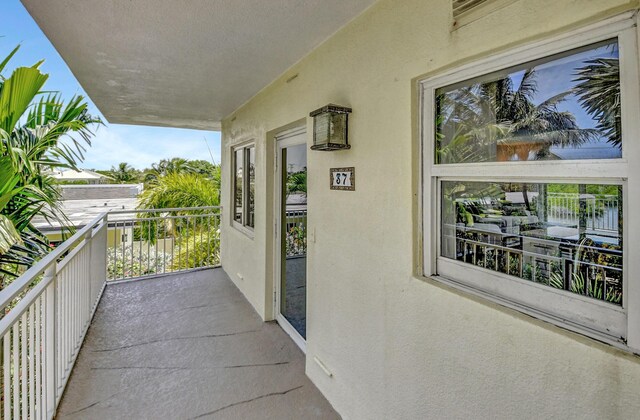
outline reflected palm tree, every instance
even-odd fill
[[[536,105],[533,100],[537,92],[536,72],[531,69],[525,71],[519,86],[515,88],[512,78],[506,77],[496,81],[485,83],[478,83],[438,95],[437,100],[438,116],[437,123],[437,155],[439,163],[479,162],[486,161],[528,160],[533,156],[535,160],[552,158],[550,148],[577,146],[601,137],[601,130],[580,128],[574,115],[567,111],[560,111],[557,106],[573,93],[572,90],[556,95]],[[443,144],[446,139],[451,139],[447,144]]]
[[[291,194],[300,193],[306,195],[307,191],[307,172],[296,172],[298,173],[288,174],[287,179],[287,195]]]
[[[615,58],[606,59],[602,58],[588,61],[585,66],[577,69],[574,81],[578,83],[575,88],[575,92],[581,104],[593,119],[598,121],[597,129],[603,133],[609,143],[620,149],[622,144],[621,133],[620,77],[619,59]]]

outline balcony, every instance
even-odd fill
[[[219,266],[219,208],[171,209],[144,213],[118,212],[106,213],[82,229],[0,293],[0,304],[4,314],[0,322],[2,361],[0,390],[2,397],[0,411],[5,419],[34,418],[60,418],[338,418],[337,414],[306,376],[304,355],[276,323],[264,323]]]

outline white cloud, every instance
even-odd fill
[[[98,129],[90,147],[85,154],[85,161],[80,166],[84,168],[107,169],[121,162],[126,162],[138,169],[143,169],[160,160],[175,157],[179,157],[187,159],[201,159],[211,161],[211,156],[204,139],[206,138],[215,162],[220,163],[220,133],[203,131],[167,128],[117,125],[106,125]]]

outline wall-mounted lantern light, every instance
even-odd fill
[[[348,114],[352,112],[351,108],[344,107],[332,104],[330,104],[310,113],[310,116],[314,118],[313,141],[312,150],[331,151],[337,150],[350,149],[348,142]]]

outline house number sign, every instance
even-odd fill
[[[355,191],[355,167],[347,167],[345,168],[330,168],[330,188],[333,190],[342,190]]]

